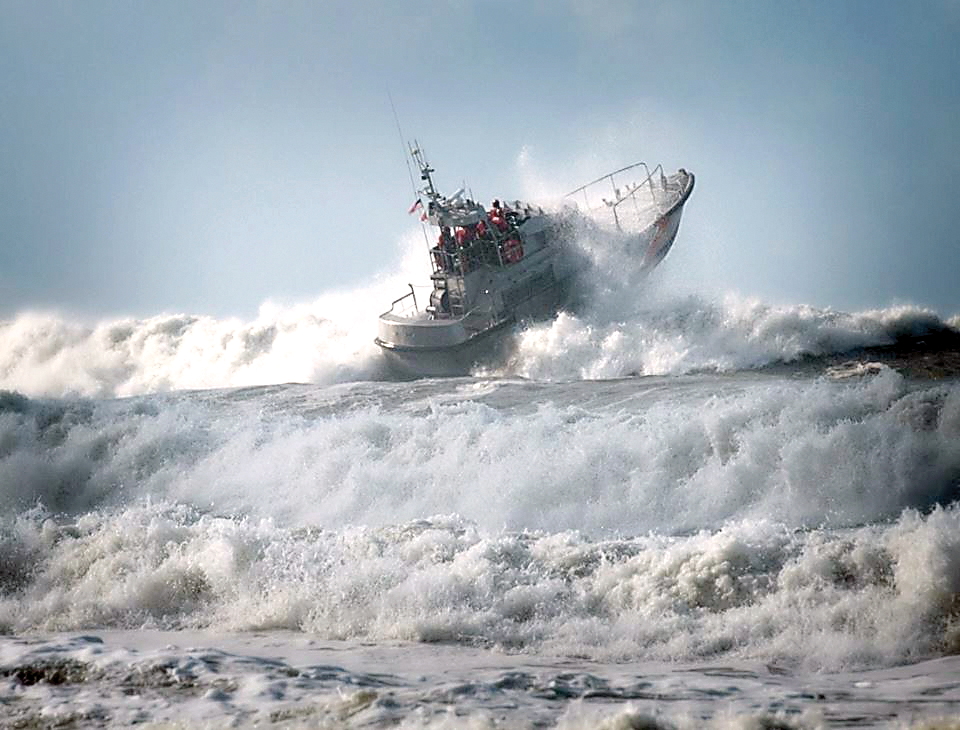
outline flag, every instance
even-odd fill
[[[426,212],[425,212],[421,214],[420,219],[422,222],[428,220],[428,216]]]
[[[408,214],[414,213],[417,209],[422,207],[422,201],[419,197],[408,210]]]

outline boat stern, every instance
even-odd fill
[[[454,318],[444,319],[433,319],[426,315],[419,317],[411,317],[387,312],[379,316],[377,343],[382,348],[392,350],[427,350],[444,349],[461,345],[469,339],[469,335],[461,319]]]

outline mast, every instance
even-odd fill
[[[415,141],[410,153],[419,168],[421,180],[427,184],[420,192],[428,197],[430,201],[436,203],[442,196],[437,192],[432,179],[432,175],[435,171],[426,161],[425,156],[418,143]]]

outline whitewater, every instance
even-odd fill
[[[669,728],[960,727],[960,376],[954,347],[960,322],[911,305],[853,313],[686,291],[666,266],[642,285],[622,261],[597,249],[575,305],[550,321],[525,325],[504,364],[466,378],[392,381],[373,343],[377,314],[428,264],[412,236],[397,271],[302,305],[265,304],[252,321],[169,314],[88,322],[56,313],[23,312],[0,326],[0,727],[206,727]]]

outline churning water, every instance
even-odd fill
[[[325,297],[304,307],[265,307],[252,323],[175,315],[84,324],[52,315],[22,314],[0,327],[0,604],[0,727],[171,724],[182,727],[269,724],[287,727],[805,727],[832,726],[957,727],[960,698],[960,388],[951,322],[910,307],[849,314],[728,297],[719,301],[653,292],[623,303],[630,275],[596,257],[597,276],[581,307],[520,331],[511,358],[499,369],[468,378],[398,382],[387,379],[371,340],[386,284]]]

